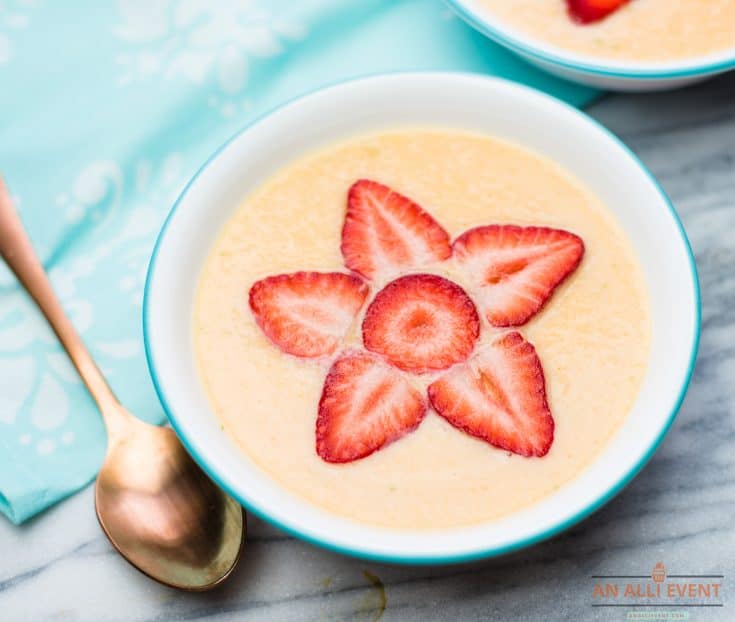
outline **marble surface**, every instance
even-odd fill
[[[667,94],[607,96],[589,111],[626,141],[649,166],[671,196],[689,234],[697,258],[703,294],[703,334],[695,377],[675,424],[648,466],[620,495],[586,521],[550,541],[506,557],[469,565],[441,567],[399,567],[351,559],[304,544],[253,518],[247,554],[234,576],[222,587],[207,594],[185,594],[159,586],[133,570],[112,549],[96,524],[90,488],[19,528],[0,519],[0,621],[5,622],[31,621],[138,622],[185,620],[230,621],[375,620],[381,613],[383,594],[370,577],[379,577],[384,585],[384,621],[464,620],[522,620],[526,622],[624,620],[628,609],[592,609],[592,574],[647,574],[656,561],[663,561],[671,573],[724,574],[724,608],[690,609],[690,619],[723,622],[735,619],[735,519],[735,328],[735,84],[735,73],[699,86]]]

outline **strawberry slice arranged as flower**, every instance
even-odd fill
[[[568,11],[571,17],[576,21],[583,24],[595,22],[603,19],[630,1],[628,0],[567,0]]]
[[[429,386],[428,393],[433,408],[452,425],[495,446],[523,456],[545,456],[553,441],[554,423],[547,403],[543,370],[534,347],[517,332],[511,332],[500,336],[483,348],[467,362],[455,367]]]
[[[479,335],[480,321],[474,304],[461,287],[446,279],[432,274],[416,274],[397,278],[378,293],[368,308],[362,325],[363,341],[367,349],[382,355],[391,363],[400,369],[416,373],[445,369],[458,362],[464,361],[470,354]]]
[[[348,351],[340,356],[333,364],[326,378],[318,409],[316,428],[316,447],[318,455],[327,462],[338,463],[348,462],[365,457],[416,428],[427,413],[427,403],[423,396],[407,379],[402,373],[384,362],[378,356],[362,351]]]
[[[332,354],[346,334],[368,294],[368,286],[357,276],[340,273],[297,272],[269,277],[256,282],[250,289],[249,304],[258,325],[269,339],[283,351],[296,356],[309,358]]]
[[[448,234],[431,215],[410,199],[377,182],[369,180],[358,180],[349,190],[347,211],[342,231],[341,250],[347,267],[368,279],[372,279],[446,259],[452,254]]]
[[[477,227],[463,233],[451,245],[448,233],[414,201],[373,180],[358,180],[349,189],[341,246],[344,264],[353,274],[333,272],[298,272],[267,277],[253,284],[248,298],[254,319],[265,335],[285,353],[310,359],[334,354],[350,333],[370,291],[369,283],[376,292],[361,321],[363,349],[345,350],[334,359],[322,359],[322,363],[331,365],[324,382],[316,420],[316,453],[327,463],[346,463],[366,457],[417,428],[430,406],[453,426],[494,446],[526,457],[546,455],[554,439],[554,422],[547,403],[544,374],[535,349],[517,332],[504,332],[480,347],[481,315],[496,327],[520,326],[542,309],[557,287],[579,266],[585,251],[581,238],[567,231],[538,226],[492,225]],[[414,382],[428,388],[428,397],[407,375],[440,372],[444,375]],[[467,290],[446,277],[460,269]]]
[[[477,302],[490,323],[497,327],[519,326],[526,322],[542,308],[557,287],[577,268],[584,254],[584,245],[581,238],[567,231],[542,227],[522,227],[514,225],[491,225],[472,229],[459,236],[453,245],[455,258],[469,279],[477,289]]]

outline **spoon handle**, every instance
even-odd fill
[[[65,313],[34,250],[2,179],[0,176],[0,254],[44,315],[65,349],[85,384],[95,400],[102,414],[109,433],[116,431],[128,416],[119,403],[70,320]]]

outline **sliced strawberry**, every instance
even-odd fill
[[[368,286],[357,276],[339,273],[297,272],[269,277],[256,282],[250,289],[249,303],[256,321],[267,337],[285,352],[301,357],[316,357],[332,353],[347,332],[368,293]]]
[[[416,203],[381,184],[371,180],[359,180],[349,189],[347,210],[343,228],[341,248],[346,267],[369,279],[392,274],[407,269],[446,259],[452,254],[447,232],[425,211]]]
[[[603,19],[630,1],[628,0],[567,0],[568,10],[571,17],[576,21],[584,24],[598,21]]]
[[[566,231],[542,227],[523,227],[512,225],[491,225],[472,229],[459,236],[453,246],[456,259],[478,291],[476,298],[482,311],[492,325],[501,327],[522,325],[540,310],[551,296],[553,292],[578,266],[584,253],[584,244],[580,237]]]
[[[316,429],[316,448],[318,455],[328,462],[339,463],[348,462],[365,457],[416,428],[425,416],[428,405],[420,392],[406,378],[402,373],[383,362],[378,356],[362,351],[348,351],[340,356],[333,364],[326,378],[320,401]]]
[[[379,292],[368,308],[362,325],[363,341],[366,348],[383,356],[391,363],[403,370],[417,373],[445,369],[454,364],[465,360],[471,352],[478,337],[480,327],[479,318],[474,304],[461,287],[450,281],[439,276],[430,274],[414,274],[395,279]]]
[[[554,423],[547,403],[543,370],[534,347],[517,332],[511,332],[500,336],[483,348],[468,362],[457,366],[429,386],[428,393],[433,408],[452,425],[495,446],[523,456],[545,456],[553,441]]]

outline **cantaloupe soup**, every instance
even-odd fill
[[[530,37],[562,49],[603,59],[662,62],[699,57],[728,50],[735,50],[735,2],[731,0],[632,0],[622,3],[610,13],[596,12],[595,6],[616,4],[601,3],[597,0],[574,0],[572,4],[582,17],[586,16],[593,21],[584,23],[569,12],[567,0],[478,0],[482,5],[505,24]]]
[[[408,128],[354,137],[287,164],[242,203],[223,228],[199,277],[192,333],[200,376],[222,428],[254,463],[287,490],[321,508],[361,523],[407,529],[449,528],[492,521],[539,501],[582,472],[621,426],[636,399],[648,362],[650,334],[648,301],[642,271],[629,241],[605,205],[569,173],[547,158],[498,138],[446,129]]]

